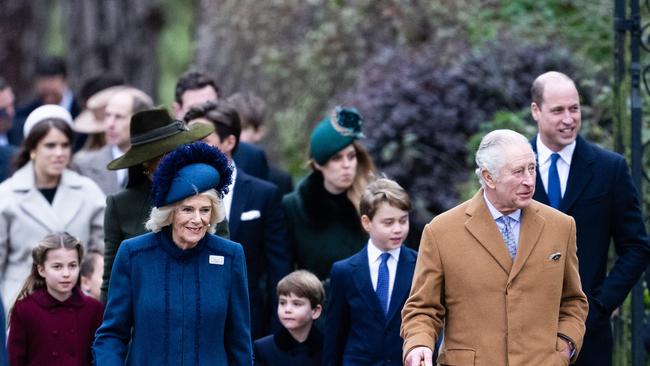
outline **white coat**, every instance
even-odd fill
[[[7,312],[30,271],[32,263],[31,252],[41,238],[50,233],[64,231],[80,239],[86,249],[103,250],[103,226],[105,203],[105,197],[100,188],[90,179],[67,169],[63,173],[51,205],[35,186],[34,168],[31,161],[16,171],[12,177],[0,184],[0,292]]]

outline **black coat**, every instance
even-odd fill
[[[612,338],[609,320],[611,313],[620,306],[647,266],[650,253],[650,249],[640,208],[638,194],[632,182],[627,163],[622,156],[602,149],[578,136],[576,145],[573,155],[565,193],[558,209],[576,220],[577,251],[582,288],[589,300],[589,312],[586,324],[586,332],[583,346],[576,365],[604,365],[611,364]],[[545,204],[549,202],[538,170],[534,199]],[[607,260],[611,240],[618,256],[612,269],[607,274]],[[536,139],[531,140],[532,148],[537,152]]]
[[[243,245],[246,260],[251,308],[251,334],[254,339],[267,334],[268,324],[274,312],[276,302],[275,289],[278,281],[292,270],[293,258],[287,238],[286,224],[281,204],[281,197],[276,186],[266,181],[253,177],[238,169],[235,181],[229,219],[230,239]],[[280,323],[275,322],[276,329]]]
[[[254,342],[253,346],[255,366],[319,366],[321,363],[321,355],[323,343],[323,337],[316,327],[312,326],[307,339],[302,343],[297,342],[284,327],[274,334],[259,339]]]

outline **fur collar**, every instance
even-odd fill
[[[321,228],[329,226],[334,223],[339,223],[354,230],[362,230],[359,216],[356,209],[345,193],[339,194],[332,194],[327,191],[324,186],[322,173],[318,172],[313,172],[298,186],[298,191],[303,202],[307,217],[311,224],[317,228]]]

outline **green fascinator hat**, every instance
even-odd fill
[[[325,118],[319,122],[312,132],[310,139],[310,156],[314,161],[320,165],[324,165],[335,154],[356,140],[364,137],[361,129],[363,122],[363,118],[355,108],[346,108],[339,106],[334,109],[331,116]]]

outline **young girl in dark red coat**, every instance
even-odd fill
[[[17,300],[10,313],[8,344],[9,361],[11,366],[34,365],[91,365],[91,346],[96,330],[102,322],[103,307],[102,303],[83,294],[79,285],[79,269],[83,254],[83,247],[78,239],[66,233],[57,233],[45,236],[32,251],[33,262],[31,272],[19,294]]]

